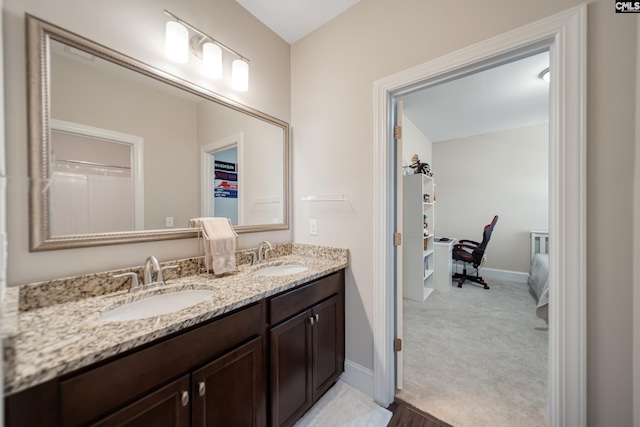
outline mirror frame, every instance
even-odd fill
[[[52,39],[85,51],[106,60],[222,105],[260,120],[273,124],[283,129],[283,223],[258,225],[233,226],[237,233],[247,233],[289,229],[289,124],[281,120],[224,97],[206,89],[158,69],[26,13],[27,35],[27,67],[29,167],[30,185],[29,189],[30,233],[30,252],[38,251],[187,238],[197,238],[197,228],[184,228],[70,235],[52,236],[50,232],[49,213],[49,195],[47,189],[50,183],[50,149],[51,145],[50,116],[50,83],[49,79],[50,53],[49,41]]]

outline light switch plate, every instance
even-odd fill
[[[169,216],[165,218],[165,224],[167,228],[173,227],[174,222],[174,218]]]
[[[311,219],[309,222],[309,234],[313,236],[317,236],[318,234],[318,223],[317,219]]]

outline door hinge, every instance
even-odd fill
[[[402,349],[402,340],[398,338],[394,339],[394,351],[396,352],[400,352]]]
[[[395,126],[394,129],[394,139],[399,140],[397,139],[402,139],[402,127],[400,126]]]
[[[402,234],[397,232],[395,233],[394,234],[394,245],[396,246],[400,246],[402,243]]]

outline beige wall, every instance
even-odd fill
[[[349,247],[352,265],[347,274],[347,358],[369,369],[373,368],[373,276],[373,175],[381,172],[373,170],[373,85],[374,81],[580,4],[578,0],[523,2],[506,0],[446,2],[415,0],[364,0],[321,28],[292,46],[292,124],[295,131],[294,170],[294,237],[296,241]],[[600,0],[588,6],[588,220],[587,276],[588,302],[588,425],[630,425],[632,408],[631,364],[632,286],[632,185],[633,181],[635,57],[636,21],[634,16],[615,14],[612,1]],[[349,209],[315,212],[298,199],[306,194],[349,194]],[[314,214],[318,220],[318,237],[308,235],[308,221]],[[331,166],[309,172],[308,164]]]
[[[35,281],[138,265],[142,264],[147,256],[154,254],[162,261],[192,256],[200,253],[196,239],[189,239],[30,253],[28,247],[28,197],[25,36],[24,17],[25,12],[60,26],[167,72],[174,74],[229,98],[288,122],[290,121],[290,46],[232,0],[195,0],[187,2],[178,2],[167,0],[112,1],[84,0],[4,0],[5,87],[8,104],[6,111],[6,125],[8,175],[12,176],[8,191],[9,264],[8,273],[8,285],[17,285]],[[220,81],[208,80],[202,73],[199,61],[192,54],[188,64],[174,64],[164,56],[164,31],[167,18],[164,9],[171,11],[183,19],[224,42],[251,60],[249,91],[244,93],[232,91],[228,77]],[[275,244],[292,240],[292,230],[239,235],[240,248],[256,246],[259,241],[268,240]],[[229,68],[230,58],[225,58],[225,66]]]
[[[437,185],[436,235],[482,241],[482,229],[496,214],[500,217],[487,248],[485,267],[528,273],[530,266],[530,230],[548,230],[549,189],[548,168],[548,124],[544,124],[434,143],[433,148],[434,179]]]

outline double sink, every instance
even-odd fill
[[[102,312],[100,316],[101,320],[111,322],[143,319],[176,312],[194,306],[205,301],[213,296],[215,292],[208,290],[198,290],[188,289],[151,296],[124,304],[112,309]],[[260,277],[277,277],[291,275],[301,273],[307,271],[308,267],[304,265],[295,263],[270,265],[258,269],[249,274]]]

